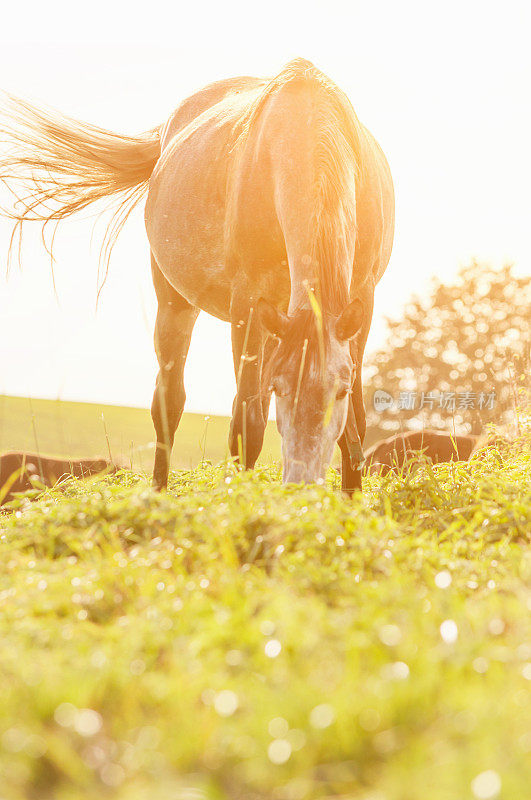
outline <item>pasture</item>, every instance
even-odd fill
[[[37,451],[62,458],[95,457],[109,457],[109,451],[116,462],[142,473],[150,474],[153,468],[154,452],[154,437],[153,424],[148,409],[111,405],[25,398],[0,395],[0,453],[9,450]],[[185,413],[176,434],[171,466],[188,469],[204,460],[216,463],[228,457],[228,434],[230,419],[221,416]],[[274,422],[269,422],[260,463],[267,463],[280,458],[280,441]]]
[[[70,484],[0,517],[0,596],[2,600],[0,670],[0,725],[2,794],[10,800],[144,799],[157,797],[214,800],[353,798],[364,800],[523,799],[530,785],[531,575],[530,437],[506,453],[493,450],[483,460],[421,468],[413,475],[365,478],[365,494],[347,500],[337,491],[339,478],[330,471],[327,487],[282,487],[276,464],[243,474],[227,463],[171,472],[169,493],[155,494],[143,474],[127,473]]]

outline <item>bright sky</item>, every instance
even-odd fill
[[[244,0],[192,3],[120,3],[97,0],[85,4],[31,1],[3,7],[0,55],[0,87],[111,130],[134,134],[164,121],[181,99],[212,80],[240,74],[273,75],[294,55],[309,58],[347,92],[359,116],[378,138],[390,162],[397,196],[396,242],[389,268],[378,289],[369,348],[384,343],[384,315],[394,316],[413,291],[426,291],[431,275],[448,278],[473,255],[500,264],[510,259],[528,274],[531,261],[531,113],[529,104],[531,5],[527,0],[465,0],[428,3],[423,0],[387,0],[255,3]],[[157,370],[151,340],[156,305],[151,284],[147,241],[140,207],[130,219],[114,252],[108,283],[96,312],[97,243],[91,244],[91,221],[81,220],[64,225],[57,237],[55,273],[58,297],[54,295],[49,262],[35,231],[28,231],[22,271],[15,267],[7,280],[0,273],[0,393],[149,406]],[[234,390],[228,326],[202,314],[195,330],[186,373],[188,410],[229,414]],[[5,264],[10,227],[0,220],[0,263]]]

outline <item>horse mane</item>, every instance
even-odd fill
[[[342,278],[337,266],[347,218],[347,200],[352,197],[352,175],[358,188],[361,178],[361,145],[360,141],[361,127],[350,101],[337,85],[310,62],[301,58],[296,58],[285,65],[278,75],[268,82],[240,120],[234,147],[244,145],[255,127],[269,99],[285,86],[298,82],[311,83],[321,95],[323,101],[318,119],[317,141],[315,154],[317,179],[314,188],[314,217],[312,221],[313,239],[310,255],[317,268],[317,284],[315,288],[322,309],[338,315],[348,303],[350,287]]]
[[[328,338],[331,321],[328,315],[321,317],[315,314],[314,309],[300,309],[290,318],[287,328],[281,339],[275,363],[277,367],[284,366],[287,370],[294,369],[298,370],[302,359],[304,356],[304,369],[307,376],[312,380],[317,378],[321,379],[323,375],[326,343]],[[263,383],[268,384],[272,377],[272,359],[265,364]]]

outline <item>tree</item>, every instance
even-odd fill
[[[467,427],[478,434],[488,422],[507,423],[512,417],[519,397],[529,389],[531,322],[531,278],[516,276],[510,264],[499,270],[474,261],[459,272],[455,283],[449,286],[435,280],[429,298],[423,301],[415,295],[407,304],[400,320],[387,319],[388,335],[386,346],[370,356],[367,362],[367,413],[369,425],[392,431],[421,425],[464,432]],[[381,408],[391,403],[391,398],[380,393],[384,392],[392,397],[392,405],[379,412],[374,407],[375,392],[380,394]]]

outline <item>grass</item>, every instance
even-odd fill
[[[0,451],[15,450],[39,451],[45,454],[65,458],[94,457],[108,457],[110,449],[113,460],[147,474],[152,471],[154,452],[154,432],[149,410],[140,408],[26,398],[0,395]],[[228,456],[229,419],[221,416],[185,413],[177,431],[171,464],[176,468],[190,468],[204,459],[217,463]],[[280,457],[280,446],[275,424],[269,422],[260,463],[267,463]]]
[[[530,786],[531,572],[531,447],[524,439],[508,453],[495,452],[469,464],[421,468],[415,475],[365,479],[365,494],[348,501],[338,491],[335,474],[326,487],[281,487],[276,465],[240,475],[229,463],[173,473],[169,493],[155,495],[143,476],[126,473],[51,490],[34,505],[22,499],[0,518],[0,729],[2,792],[8,800],[90,800],[108,797],[118,800],[236,800],[337,798],[367,800],[524,799]]]

